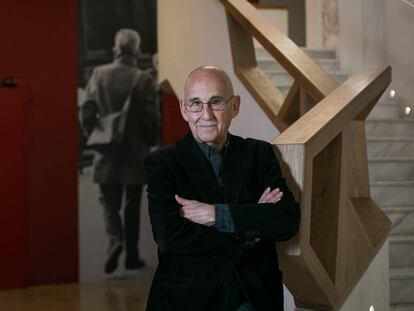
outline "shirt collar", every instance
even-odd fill
[[[202,151],[208,158],[215,155],[224,154],[227,147],[229,143],[229,136],[227,133],[227,137],[226,142],[224,145],[222,149],[218,150],[213,148],[205,143],[201,143],[194,139],[195,140]]]

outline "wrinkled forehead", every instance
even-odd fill
[[[184,94],[186,99],[190,99],[197,98],[206,101],[213,97],[224,97],[222,98],[228,97],[228,91],[223,83],[207,81],[198,81],[189,85],[186,89]]]
[[[206,101],[214,96],[219,96],[224,98],[233,95],[233,93],[230,81],[223,75],[206,71],[201,71],[188,77],[185,84],[184,93],[185,98],[188,99],[194,98],[196,97]]]

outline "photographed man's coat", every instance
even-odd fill
[[[123,107],[128,96],[131,92],[131,99],[124,139],[120,145],[104,152],[97,152],[94,164],[94,182],[102,184],[107,183],[144,184],[144,157],[148,154],[151,143],[147,142],[149,136],[157,136],[159,132],[159,109],[156,102],[156,93],[154,81],[150,74],[137,68],[135,62],[131,57],[124,56],[116,59],[113,63],[95,67],[86,89],[86,100],[85,104],[89,115],[100,117],[112,113],[120,111]]]

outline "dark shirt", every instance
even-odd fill
[[[211,164],[215,173],[220,194],[223,194],[224,188],[224,178],[223,176],[224,160],[226,149],[229,141],[227,138],[227,142],[221,150],[217,150],[209,146],[209,145],[197,142],[200,148],[204,154]],[[216,215],[215,226],[219,231],[223,232],[234,233],[235,231],[234,225],[230,210],[228,204],[215,204],[215,213]],[[249,302],[245,302],[237,307],[235,311],[255,311]],[[256,240],[246,240],[244,244],[244,248],[249,248],[254,246]]]

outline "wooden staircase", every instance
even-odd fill
[[[392,222],[390,241],[390,290],[391,310],[396,310],[414,311],[414,119],[403,119],[402,103],[396,99],[389,96],[387,91],[370,113],[366,122],[367,144],[371,196],[386,214]],[[264,48],[255,48],[259,68],[269,76],[272,81],[282,92],[286,96],[293,83],[292,77],[268,54]],[[306,53],[319,64],[339,83],[343,82],[349,77],[346,73],[341,71],[339,62],[336,58],[335,50],[321,50],[303,49]]]

